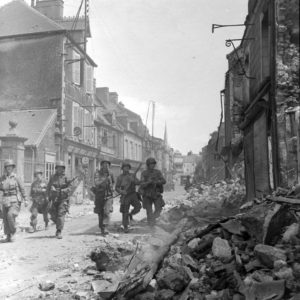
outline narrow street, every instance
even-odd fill
[[[97,215],[93,214],[93,205],[79,206],[75,206],[71,207],[71,214],[74,218],[68,218],[65,227],[62,240],[57,240],[54,235],[55,229],[53,225],[46,231],[42,229],[35,233],[20,232],[15,243],[0,243],[0,261],[1,265],[0,276],[1,287],[0,292],[0,299],[32,299],[36,298],[43,293],[38,288],[40,282],[46,280],[50,280],[54,282],[58,288],[68,284],[72,289],[71,294],[77,291],[78,287],[83,287],[85,282],[90,287],[91,277],[82,272],[85,268],[94,264],[89,257],[90,253],[105,240],[109,244],[127,242],[131,243],[143,236],[152,234],[151,233],[145,223],[141,225],[137,222],[145,217],[145,210],[142,209],[135,219],[137,225],[133,225],[129,234],[123,234],[120,229],[121,221],[121,215],[119,212],[119,199],[114,200],[114,212],[111,218],[110,234],[105,238],[101,236],[97,223]],[[184,193],[183,187],[177,187],[177,191],[165,192],[165,200],[169,202],[174,198],[181,197]],[[80,216],[80,208],[85,212],[85,216]],[[42,224],[42,219],[39,217],[39,224]],[[29,220],[29,212],[27,212],[27,220]]]

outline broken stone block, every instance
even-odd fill
[[[92,290],[97,294],[103,290],[105,290],[109,285],[110,287],[111,283],[105,280],[96,280],[92,282]]]
[[[292,267],[293,269],[293,275],[298,279],[300,279],[300,263],[295,262]]]
[[[193,239],[188,243],[188,247],[192,250],[194,250],[198,245],[201,239],[199,238],[195,238]]]
[[[184,254],[183,256],[182,254],[182,259],[183,263],[193,271],[198,271],[198,266],[194,259],[189,255],[188,254]]]
[[[168,300],[173,299],[173,298],[175,294],[175,292],[169,289],[163,289],[159,291],[158,292],[156,295],[155,299],[158,300]]]
[[[252,274],[252,278],[257,281],[260,282],[268,282],[273,281],[273,277],[270,275],[265,273],[265,272],[258,270],[256,271]]]
[[[40,282],[39,285],[39,289],[42,291],[49,291],[54,289],[55,287],[55,283],[51,281],[47,280],[47,281]]]
[[[58,287],[58,289],[59,291],[67,293],[68,292],[71,290],[69,285],[68,284],[64,284],[64,285]]]
[[[170,289],[176,292],[179,292],[185,289],[191,280],[189,275],[184,267],[180,266],[179,266],[175,269],[168,267],[160,270],[156,278],[158,285],[161,289]]]
[[[274,273],[274,275],[279,279],[293,280],[294,278],[293,272],[292,268],[288,267],[285,267]]]
[[[222,227],[223,228],[232,234],[241,235],[246,231],[245,227],[243,226],[242,225],[240,221],[235,219],[233,219],[224,223],[220,223],[220,224]]]
[[[240,291],[246,298],[247,299],[276,299],[280,300],[284,296],[285,290],[285,281],[283,280],[278,280],[274,281],[261,283],[253,283],[251,286],[247,287],[243,287]]]
[[[231,248],[227,240],[222,239],[218,237],[216,237],[213,242],[212,248],[212,252],[215,257],[222,258],[230,258],[231,256]]]
[[[299,229],[299,224],[295,223],[292,224],[286,228],[286,229],[283,235],[282,240],[287,243],[291,241],[293,238],[297,236]]]
[[[74,296],[75,300],[85,300],[89,299],[89,293],[85,291],[78,291]]]
[[[295,216],[291,213],[287,206],[281,205],[273,202],[271,203],[264,202],[251,208],[248,212],[241,216],[241,224],[245,227],[247,231],[257,242],[262,243],[269,245],[275,245],[281,237],[283,228],[291,224],[296,222]]]
[[[276,260],[274,263],[274,270],[277,271],[278,271],[284,267],[288,266],[287,265],[287,262],[283,260]]]
[[[254,251],[256,255],[260,261],[262,263],[268,267],[271,268],[273,268],[274,264],[274,262],[278,260],[282,260],[286,261],[286,256],[285,251],[282,250],[271,246],[260,244],[259,244],[255,246]]]
[[[259,260],[257,259],[250,261],[249,263],[245,265],[245,268],[247,272],[249,272],[259,268],[262,268],[263,266]]]

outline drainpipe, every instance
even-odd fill
[[[276,69],[277,71],[276,64],[277,45],[276,26],[276,7],[277,1],[270,1],[271,29],[271,34],[270,69],[270,73],[271,83],[270,92],[272,120],[272,147],[273,167],[274,185],[274,189],[280,186],[281,182],[280,166],[279,155],[279,148],[277,130],[278,132],[277,123],[277,116],[276,93]]]
[[[32,181],[31,179],[32,182],[34,178],[34,173],[35,159],[35,151],[34,146],[31,146],[32,154],[32,172],[31,177]]]

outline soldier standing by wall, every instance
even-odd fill
[[[16,218],[19,213],[22,201],[23,199],[26,207],[28,205],[22,182],[18,179],[16,174],[14,173],[15,165],[14,161],[9,159],[4,162],[5,173],[0,179],[0,189],[3,193],[3,199],[2,210],[4,226],[4,231],[7,236],[6,241],[8,242],[12,242],[15,240],[16,226]]]
[[[129,224],[129,219],[132,219],[132,216],[140,211],[141,205],[136,192],[136,185],[139,184],[139,180],[136,178],[136,174],[130,174],[131,165],[128,163],[123,163],[121,168],[124,172],[117,178],[116,187],[116,191],[121,194],[120,205],[120,211],[122,214],[122,223],[124,227],[124,232],[127,233],[129,232],[128,226]],[[134,206],[132,210],[129,214],[130,205]]]
[[[49,221],[48,214],[49,202],[47,196],[47,184],[45,180],[44,181],[42,177],[43,171],[38,169],[34,172],[35,180],[31,186],[30,195],[32,199],[32,205],[30,209],[31,215],[31,221],[30,223],[31,227],[29,231],[31,233],[35,232],[36,230],[38,213],[43,214],[43,218],[45,223],[45,230],[46,228],[47,230]]]
[[[148,158],[146,161],[147,169],[141,173],[141,179],[140,192],[143,197],[143,208],[146,209],[147,215],[147,221],[150,226],[155,226],[155,219],[159,217],[163,207],[165,205],[164,201],[162,197],[163,190],[163,186],[166,182],[160,170],[155,169],[156,164],[156,160],[153,158]],[[153,212],[153,203],[155,208],[154,214]]]
[[[94,213],[98,214],[99,227],[103,236],[109,233],[105,230],[105,226],[109,223],[109,216],[113,209],[113,199],[107,199],[112,196],[113,192],[113,186],[114,180],[112,175],[109,171],[110,161],[102,161],[100,165],[100,170],[96,170],[94,177],[94,182],[95,186],[91,189],[95,196],[95,204]]]
[[[69,209],[69,195],[70,191],[71,181],[69,181],[65,175],[65,165],[63,161],[57,161],[55,168],[55,173],[50,179],[47,188],[48,197],[51,204],[50,214],[51,218],[56,225],[56,237],[60,240],[62,237],[62,232],[64,225],[65,220],[65,216]]]

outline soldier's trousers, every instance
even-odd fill
[[[131,215],[135,215],[136,214],[140,211],[141,207],[141,204],[138,198],[136,193],[135,192],[128,195],[124,196],[121,197],[120,202],[120,211],[122,214],[122,223],[125,229],[126,228],[127,228],[129,224],[129,214]],[[129,213],[130,205],[134,206],[133,207],[133,208],[130,213]]]
[[[65,216],[68,211],[68,204],[67,200],[60,200],[62,201],[57,201],[53,203],[52,204],[50,211],[51,220],[56,224],[56,227],[57,231],[62,231],[64,227],[65,220]]]
[[[30,225],[35,228],[37,224],[37,218],[39,213],[43,214],[43,219],[45,223],[46,227],[47,226],[49,222],[48,213],[48,202],[43,203],[45,204],[39,205],[39,204],[34,202],[32,205],[30,210],[31,214],[31,220]]]
[[[18,215],[20,210],[20,206],[18,202],[14,202],[8,207],[7,207],[3,205],[2,211],[3,215],[4,231],[5,234],[8,235],[15,234],[16,232],[16,218]]]
[[[105,227],[105,225],[109,223],[109,219],[110,209],[106,209],[108,208],[106,206],[110,203],[106,203],[111,200],[107,200],[106,202],[105,192],[106,191],[97,191],[95,195],[95,204],[94,213],[98,214],[98,217],[99,227],[102,231]]]
[[[165,205],[162,195],[158,195],[158,196],[154,198],[145,196],[143,198],[143,205],[144,209],[146,209],[147,216],[147,220],[148,224],[152,226],[153,225],[155,224],[155,219],[159,217],[163,207]],[[153,210],[153,203],[154,205],[154,213]]]

